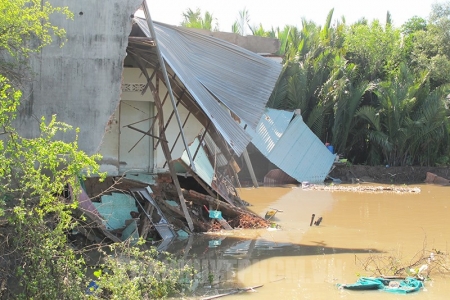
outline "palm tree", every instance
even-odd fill
[[[201,14],[200,8],[195,11],[189,8],[184,12],[183,13],[184,20],[181,22],[181,26],[191,28],[205,29],[213,31],[218,31],[218,24],[217,19],[214,18],[212,14],[207,11],[205,13],[203,17]],[[215,24],[212,23],[215,21]]]
[[[440,88],[430,91],[428,73],[423,73],[415,77],[403,63],[398,73],[394,78],[380,83],[376,91],[379,101],[378,106],[364,106],[356,114],[367,122],[367,135],[372,148],[371,154],[380,153],[384,163],[394,166],[402,166],[414,164],[429,165],[434,164],[448,147],[448,124],[445,107],[442,101],[444,97],[444,89]]]
[[[239,18],[233,23],[232,28],[232,32],[238,34],[242,35],[242,36],[246,35],[246,29],[247,27],[251,29],[249,30],[252,30],[249,24],[250,18],[250,16],[248,11],[245,7],[242,11],[239,11]]]
[[[305,122],[319,138],[325,141],[327,133],[332,131],[327,128],[332,125],[333,105],[331,94],[334,90],[333,83],[342,73],[333,71],[340,55],[339,48],[329,46],[333,43],[338,45],[336,35],[337,31],[331,27],[331,21],[333,10],[327,16],[326,26],[321,27],[302,18],[302,30],[289,26],[285,27],[283,34],[286,38],[282,44],[282,50],[284,54],[285,69],[269,101],[268,106],[290,110],[300,109]]]

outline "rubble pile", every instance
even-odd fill
[[[137,182],[130,178],[110,178],[103,182],[89,182],[85,185],[88,192],[84,190],[78,197],[80,211],[93,222],[98,230],[92,231],[85,237],[97,242],[106,238],[115,242],[124,241],[134,244],[140,238],[153,241],[160,241],[164,245],[164,241],[169,241],[178,238],[182,238],[197,232],[214,232],[222,230],[264,228],[269,227],[270,222],[250,211],[245,205],[241,199],[229,198],[235,203],[229,203],[218,196],[214,197],[191,189],[181,189],[194,230],[190,230],[175,187],[166,176],[159,176],[153,181],[146,177],[147,183]],[[80,229],[80,233],[86,232]],[[95,236],[91,233],[95,232]]]
[[[229,221],[230,225],[234,228],[245,229],[251,229],[264,228],[269,227],[270,223],[268,220],[263,219],[259,217],[255,217],[251,215],[247,214],[242,214]]]

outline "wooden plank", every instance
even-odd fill
[[[164,127],[164,123],[162,103],[159,97],[158,92],[152,82],[148,81],[149,87],[152,93],[154,99],[158,114],[159,137],[161,141],[161,145],[165,158],[169,165],[169,170],[172,177],[173,182],[176,188],[180,203],[184,213],[185,218],[191,231],[194,231],[194,228],[192,220],[187,209],[186,202],[183,195],[171,156],[170,150],[168,144],[165,133]],[[133,57],[141,69],[147,80],[149,80],[148,72],[141,62],[140,58],[137,56],[133,56]]]

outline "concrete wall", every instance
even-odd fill
[[[124,68],[122,85],[123,89],[120,104],[109,121],[104,139],[99,152],[103,157],[101,166],[103,171],[107,172],[111,175],[117,175],[128,171],[157,172],[168,170],[168,165],[164,166],[166,160],[159,144],[154,150],[157,140],[124,126],[140,121],[145,120],[132,126],[147,132],[152,124],[153,119],[144,120],[155,116],[154,99],[148,88],[143,96],[139,89],[146,81],[139,68]],[[166,130],[166,134],[170,149],[176,141],[171,158],[180,158],[184,150],[184,146],[181,137],[176,140],[179,130],[175,115],[170,118],[173,107],[168,96],[163,107],[165,124],[170,119],[169,125]],[[188,143],[192,142],[199,133],[203,127],[191,114],[183,129]],[[183,124],[189,111],[181,105],[177,108]],[[162,101],[167,93],[166,87],[160,81],[159,88],[159,96]],[[158,122],[156,122],[152,134],[159,136]],[[148,68],[148,73],[152,74],[153,70]],[[152,83],[156,84],[154,78]]]
[[[195,31],[202,34],[214,37],[221,39],[253,52],[258,53],[262,53],[271,54],[275,53],[279,50],[281,45],[279,40],[275,38],[271,38],[251,35],[243,36],[235,33],[227,32],[220,32],[212,31],[204,29],[190,28],[190,30]]]
[[[48,0],[54,6],[67,6],[74,14],[74,20],[67,20],[64,16],[56,14],[51,16],[52,23],[63,28],[67,31],[67,40],[62,48],[57,42],[43,49],[41,53],[35,57],[31,58],[32,77],[29,85],[25,87],[23,100],[17,123],[20,132],[27,137],[32,137],[39,134],[38,120],[43,116],[50,120],[51,115],[56,114],[59,120],[80,128],[79,142],[80,148],[89,154],[93,154],[98,151],[109,120],[118,106],[120,97],[123,62],[126,52],[128,36],[131,30],[131,16],[141,4],[143,0]],[[74,138],[72,134],[62,137],[66,139]]]

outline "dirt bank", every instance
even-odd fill
[[[344,166],[336,166],[330,174],[331,177],[340,179],[345,183],[368,182],[390,184],[418,184],[423,183],[426,177],[426,173],[430,172],[445,178],[450,178],[450,167],[422,167],[418,166],[398,167],[372,166],[357,165],[351,166]]]

